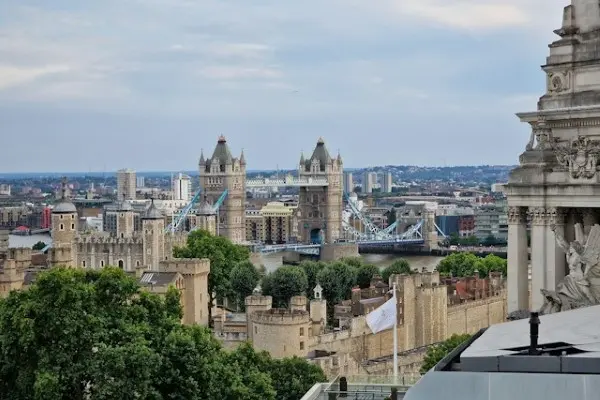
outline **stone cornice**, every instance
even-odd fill
[[[570,121],[560,121],[562,119],[566,120],[569,119],[573,120],[582,119],[600,119],[600,105],[592,105],[590,106],[584,106],[561,108],[519,113],[516,114],[522,122],[537,123],[541,116],[545,118],[547,124],[552,128],[555,122],[551,121],[553,117],[561,122],[567,123]]]
[[[512,207],[512,206],[508,208],[508,223],[511,224],[525,224],[527,221],[527,208],[525,207]]]

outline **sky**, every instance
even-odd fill
[[[449,165],[516,164],[530,133],[514,113],[533,110],[545,87],[545,77],[540,68],[548,54],[547,44],[558,38],[551,32],[561,26],[562,10],[568,0],[54,0],[0,0],[0,140],[2,172],[103,171],[131,168],[141,171],[196,170],[201,150],[211,155],[219,135],[225,136],[235,156],[243,149],[249,169],[295,168],[302,151],[310,154],[320,136],[334,156],[339,150],[347,168],[387,165]]]

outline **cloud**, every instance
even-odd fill
[[[34,68],[26,67],[22,68],[11,66],[0,65],[0,90],[1,90],[20,85],[33,82],[38,79],[50,75],[69,71],[70,68],[66,65],[52,65],[44,67]]]
[[[535,100],[544,92],[545,79],[539,67],[547,53],[547,43],[555,39],[551,29],[559,28],[565,0],[311,0],[293,2],[277,0],[105,0],[98,2],[75,0],[0,0],[0,110],[15,106],[21,110],[13,115],[30,115],[32,120],[43,110],[55,112],[68,120],[81,118],[80,123],[126,134],[134,131],[157,135],[147,143],[163,142],[166,133],[179,129],[182,142],[197,142],[196,127],[202,123],[203,132],[221,131],[259,155],[254,161],[264,163],[284,150],[260,147],[268,134],[290,133],[289,147],[298,146],[307,132],[339,143],[348,166],[360,164],[366,157],[372,165],[382,156],[388,164],[399,159],[421,161],[410,148],[422,148],[424,143],[434,143],[431,153],[448,151],[461,158],[461,144],[443,142],[454,135],[467,142],[517,129],[514,112],[536,108]],[[21,119],[13,123],[15,133],[33,138],[39,128],[26,125]],[[515,149],[481,149],[489,158],[509,157]],[[145,149],[148,160],[161,159],[160,150]],[[116,115],[114,124],[97,115]],[[189,146],[187,157],[196,158],[194,146]],[[122,125],[119,118],[131,118],[130,125]],[[377,147],[381,142],[390,143],[383,150]],[[285,156],[275,162],[286,163]]]

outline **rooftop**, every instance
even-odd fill
[[[480,332],[452,352],[422,378],[406,395],[406,400],[450,399],[456,396],[447,391],[448,387],[470,388],[460,394],[463,400],[521,399],[536,400],[562,400],[568,398],[589,400],[597,398],[600,388],[600,305],[553,314],[540,316],[538,325],[536,317],[494,325]]]

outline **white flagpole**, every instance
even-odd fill
[[[394,384],[398,384],[398,336],[397,332],[398,324],[397,307],[396,288],[396,284],[394,281],[393,286],[393,297],[396,302],[395,306],[396,314],[394,317],[393,336],[393,366],[394,380]]]

